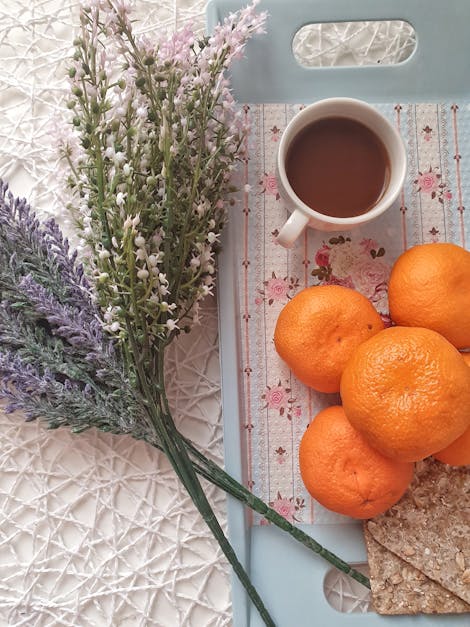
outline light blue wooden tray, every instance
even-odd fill
[[[284,102],[307,103],[324,97],[341,96],[357,97],[373,102],[428,102],[454,100],[470,100],[470,0],[326,0],[263,0],[258,8],[268,10],[267,34],[250,41],[245,56],[232,71],[232,82],[236,98],[241,102],[253,103]],[[375,614],[342,614],[330,607],[323,594],[323,580],[330,566],[272,526],[248,527],[245,510],[237,503],[228,501],[229,532],[233,544],[279,627],[470,627],[470,615],[382,617]],[[292,39],[299,28],[308,23],[371,20],[404,19],[413,26],[417,35],[417,46],[411,57],[399,65],[362,67],[302,68],[292,54]],[[225,234],[224,248],[219,263],[219,305],[222,394],[226,469],[234,476],[243,481],[243,442],[240,417],[241,403],[239,325],[235,267],[233,262],[237,243],[234,237],[236,216],[232,216]],[[317,525],[303,527],[310,535],[351,563],[366,562],[366,557],[360,525]],[[233,595],[234,627],[255,627],[262,624],[256,611],[251,607],[239,582],[233,578]],[[230,12],[245,5],[238,0],[211,0],[207,9],[207,22],[209,31]]]

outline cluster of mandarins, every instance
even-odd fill
[[[431,455],[445,463],[453,465],[470,465],[470,354],[464,351],[470,349],[470,252],[454,244],[434,243],[414,246],[400,256],[392,268],[388,289],[390,313],[394,326],[386,328],[372,304],[355,290],[333,285],[315,286],[302,290],[282,309],[277,322],[274,338],[276,350],[300,381],[320,392],[340,392],[342,404],[327,408],[317,415],[304,434],[299,449],[300,470],[305,486],[312,496],[329,509],[356,518],[370,518],[386,510],[400,499],[413,477],[413,463]]]

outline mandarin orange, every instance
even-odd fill
[[[414,246],[401,255],[396,261],[391,272],[388,291],[391,318],[397,325],[429,328],[441,334],[458,348],[470,348],[470,252],[459,246],[449,243],[432,243]]]
[[[326,508],[341,514],[361,519],[373,517],[387,510],[399,500],[407,488],[413,476],[413,464],[391,460],[372,448],[358,431],[352,427],[341,406],[334,406],[323,410],[316,416],[302,437],[299,450],[299,462],[302,479],[306,488],[313,497]]]
[[[358,429],[371,445],[387,457],[402,461],[417,461],[441,450],[463,434],[470,425],[470,370],[455,347],[442,336],[429,329],[410,327],[392,327],[382,331],[358,347],[345,367],[341,382],[341,395],[346,415],[354,427]]]
[[[295,295],[281,311],[275,328],[274,341],[277,352],[300,381],[321,392],[339,392],[341,375],[346,363],[357,346],[383,329],[384,325],[379,315],[370,302],[360,293],[345,287],[333,285],[307,287]]]

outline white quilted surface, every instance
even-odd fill
[[[23,424],[21,417],[0,415],[0,626],[57,627],[134,627],[163,626],[220,627],[231,624],[229,571],[208,531],[178,483],[163,455],[127,437],[115,437],[94,432],[74,436],[66,431],[47,432],[38,424]],[[69,55],[78,13],[78,0],[1,0],[0,13],[0,176],[9,181],[15,194],[27,196],[41,214],[54,214],[65,226],[51,133],[63,112],[65,58]],[[219,398],[219,382],[215,301],[206,304],[204,324],[174,346],[167,367],[173,405],[183,430],[221,461],[222,451]],[[136,5],[141,30],[151,31],[158,27],[171,29],[188,21],[198,30],[204,29],[204,0],[137,0]],[[358,55],[349,33],[337,32],[343,52],[349,59],[353,48],[358,63],[367,59],[367,51]],[[210,486],[207,493],[224,520],[224,496]],[[318,54],[318,40],[307,34],[306,53]],[[391,35],[395,38],[401,36],[395,29]],[[341,59],[335,46],[335,60]],[[384,38],[382,32],[371,36]],[[393,46],[387,43],[387,55]]]

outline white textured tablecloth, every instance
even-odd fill
[[[0,412],[0,626],[55,627],[130,627],[165,626],[220,627],[231,624],[230,579],[228,568],[204,523],[176,479],[165,457],[142,443],[93,431],[75,436],[64,430],[48,432],[38,423],[23,424],[21,416],[7,416]],[[0,176],[10,183],[13,193],[27,197],[41,215],[53,214],[67,227],[56,174],[56,163],[51,128],[62,119],[67,88],[64,72],[78,22],[78,0],[1,0],[0,13]],[[167,369],[175,413],[183,430],[220,461],[222,457],[216,306],[213,300],[204,306],[204,324],[173,346]],[[371,37],[389,58],[404,46],[400,26],[392,32],[380,32],[358,25],[356,40],[343,27],[300,39],[313,59],[321,56],[323,44],[328,64],[342,58],[360,63],[378,49],[370,46]],[[198,31],[203,31],[205,0],[141,0],[136,2],[139,30],[170,29],[188,22]],[[223,494],[211,487],[206,488],[210,499],[223,522],[225,507]]]

